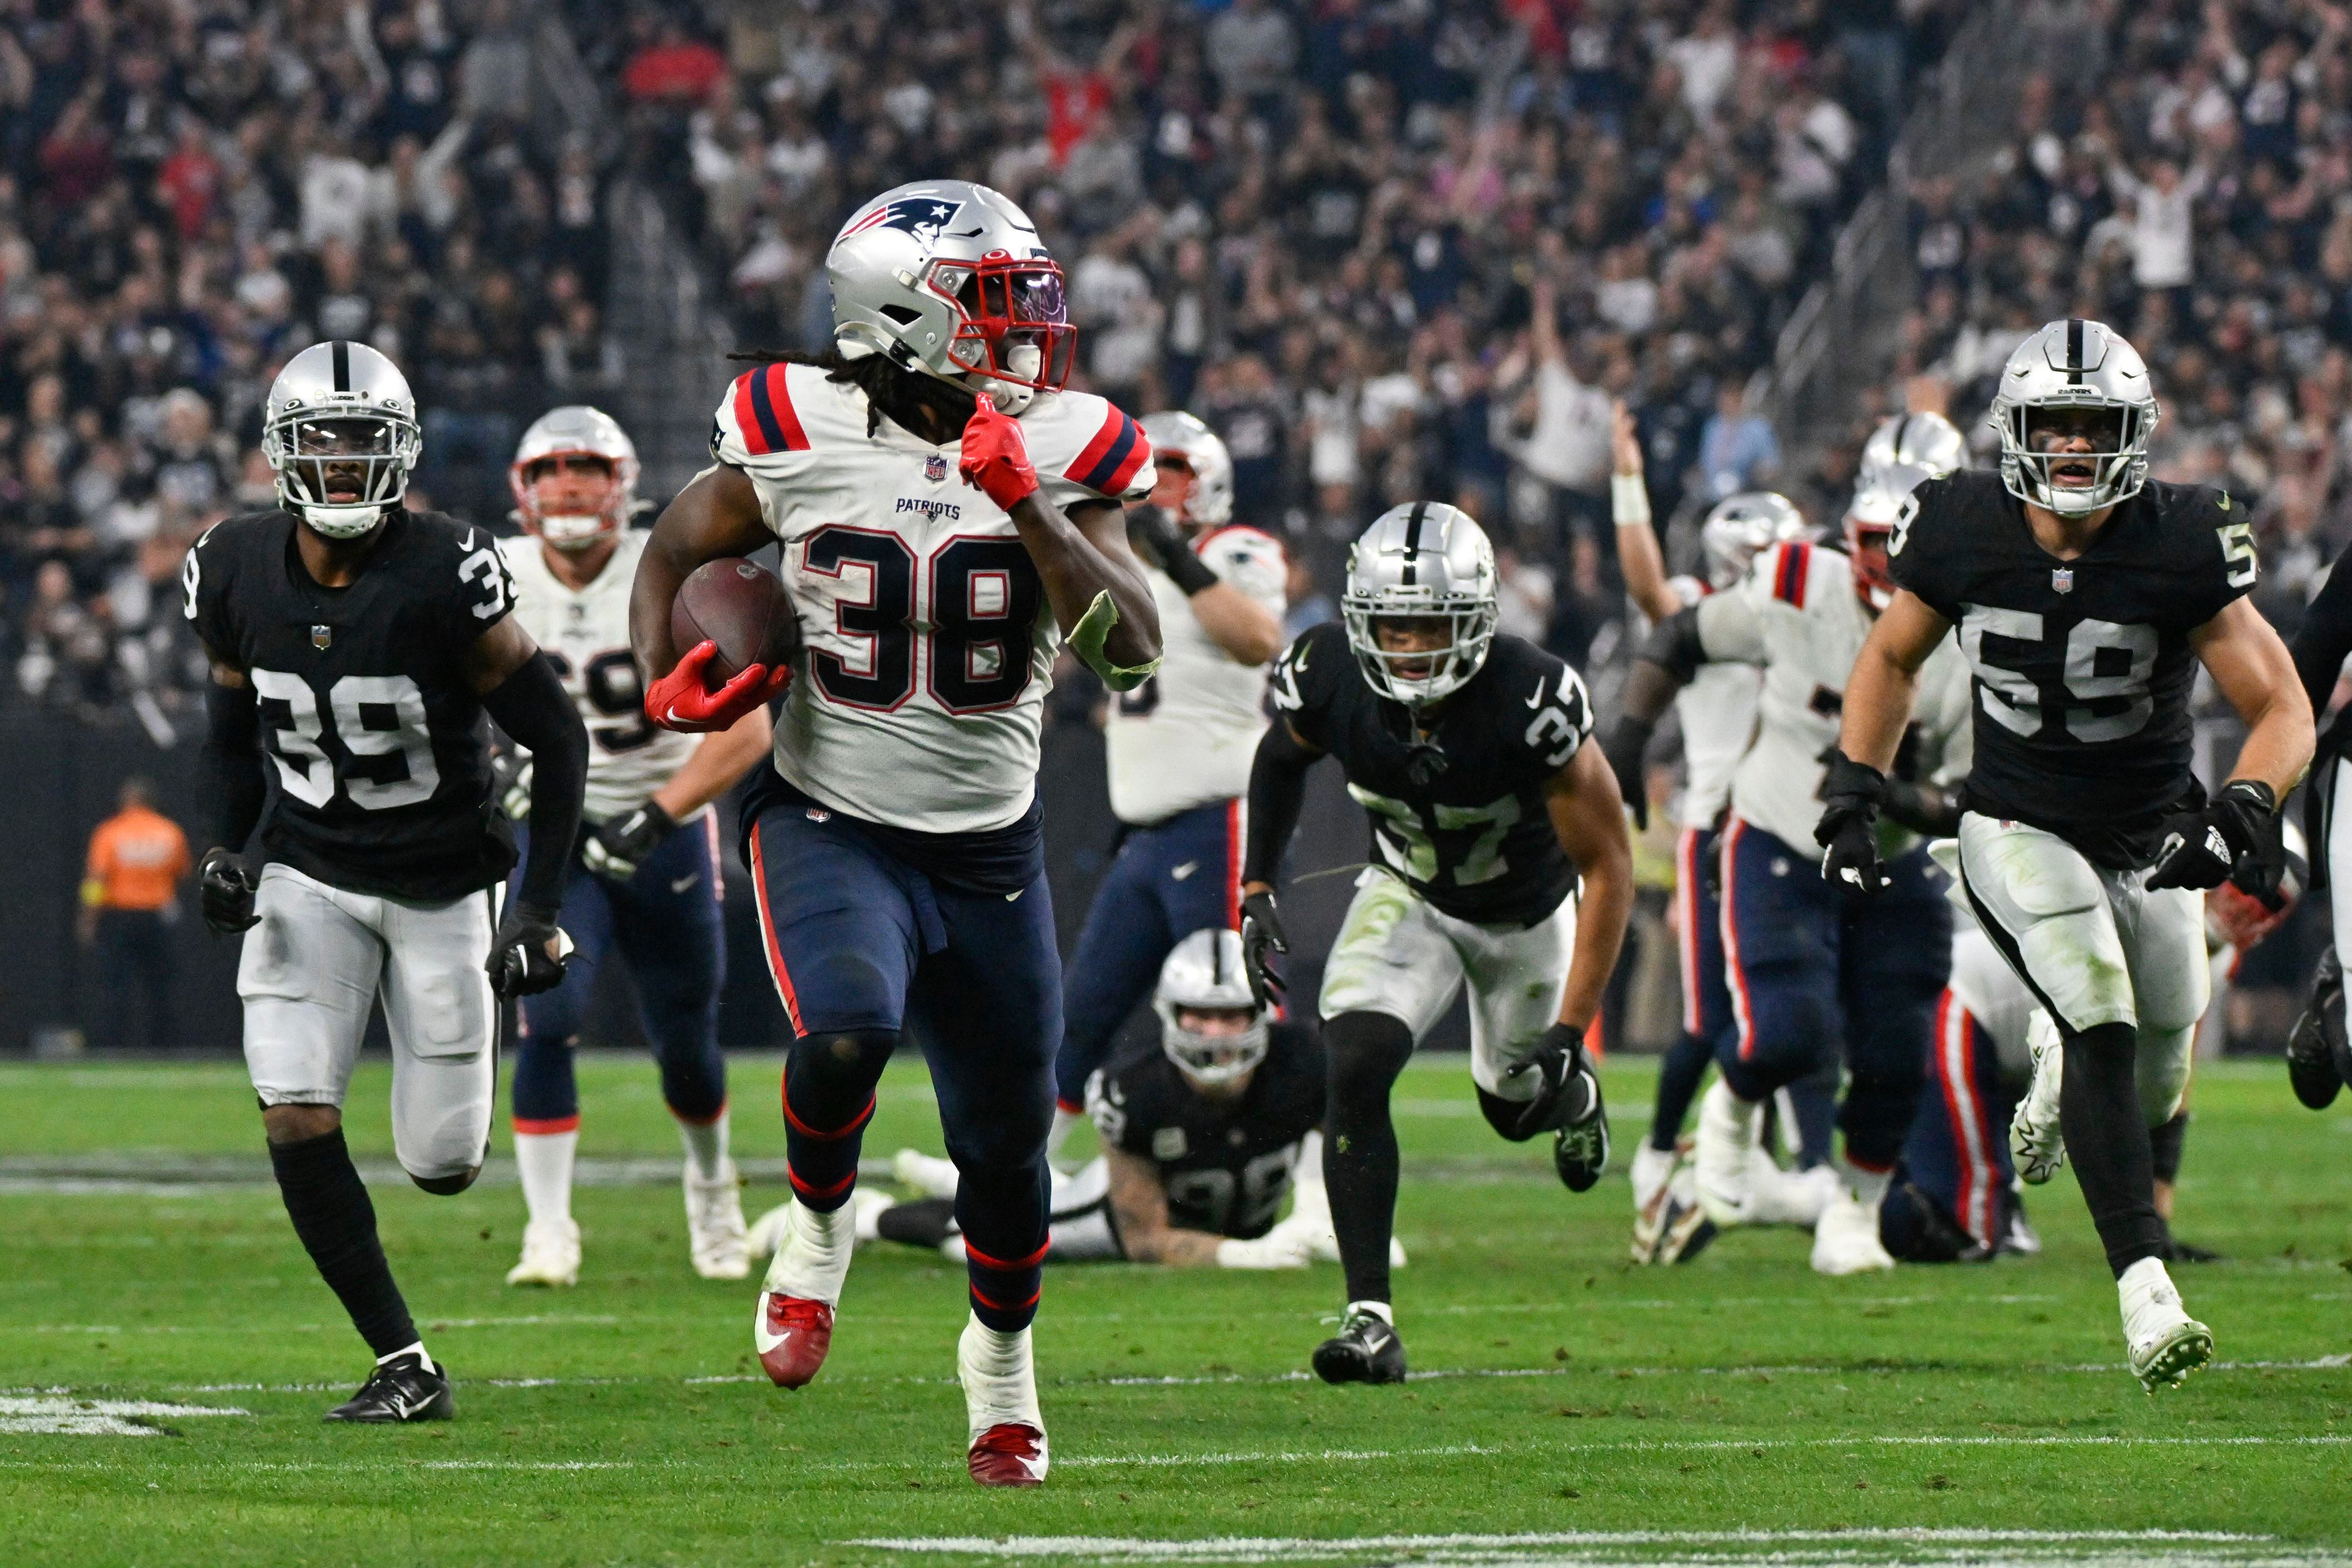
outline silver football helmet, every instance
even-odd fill
[[[1895,464],[1859,482],[1843,521],[1843,535],[1857,593],[1873,611],[1884,611],[1892,602],[1896,586],[1885,567],[1886,547],[1914,489],[1920,484],[1942,476],[1918,465]]]
[[[1873,482],[1878,476],[1895,466],[1906,466],[1925,469],[1929,477],[1942,477],[1967,465],[1966,441],[1960,431],[1946,416],[1933,412],[1900,415],[1888,418],[1875,429],[1866,442],[1858,465],[1857,489]]]
[[[836,345],[846,358],[881,353],[903,368],[923,372],[988,395],[1006,413],[1019,414],[1038,391],[1058,390],[1066,382],[1075,356],[1076,329],[1067,322],[1063,275],[1027,215],[1006,195],[963,180],[914,182],[887,191],[863,205],[837,234],[827,255]]]
[[[1240,933],[1229,929],[1202,928],[1180,942],[1164,962],[1151,1004],[1161,1020],[1163,1051],[1191,1082],[1205,1089],[1226,1086],[1256,1068],[1268,1052],[1272,1007],[1257,1005],[1250,984]],[[1186,1029],[1179,1022],[1179,1009],[1252,1012],[1249,1027],[1234,1035],[1211,1035]]]
[[[558,407],[539,417],[523,434],[509,469],[509,481],[520,525],[560,551],[577,552],[625,527],[635,504],[635,487],[641,467],[632,440],[612,416],[591,405],[576,405]],[[583,458],[602,460],[611,470],[613,481],[603,507],[587,514],[549,513],[541,506],[534,489],[534,472],[541,465]]]
[[[1234,498],[1234,466],[1226,445],[1204,422],[1190,413],[1171,411],[1147,415],[1138,422],[1150,445],[1155,462],[1163,464],[1171,455],[1181,458],[1192,474],[1192,485],[1185,503],[1183,521],[1209,528],[1220,527],[1231,521]]]
[[[1348,640],[1367,681],[1380,694],[1415,709],[1440,700],[1470,681],[1486,661],[1498,619],[1498,580],[1493,548],[1483,530],[1467,513],[1444,503],[1423,501],[1396,507],[1381,515],[1351,548],[1341,608]],[[1391,617],[1442,618],[1450,623],[1451,641],[1433,649],[1384,651],[1376,637],[1376,623]]]
[[[1759,490],[1738,493],[1719,502],[1707,513],[1700,531],[1702,553],[1709,584],[1719,591],[1736,585],[1746,574],[1756,555],[1780,542],[1804,537],[1811,530],[1795,503],[1778,492]]]
[[[1990,416],[2001,447],[2000,471],[2005,487],[2019,499],[2064,516],[2081,516],[2128,500],[2145,486],[2149,464],[2148,447],[2159,414],[2144,360],[2126,340],[2101,321],[2072,319],[2049,322],[2021,344],[2005,364]],[[2042,416],[2065,408],[2107,411],[2090,453],[2072,454],[2035,450]],[[2079,482],[2059,483],[2062,466]]]
[[[415,399],[402,373],[383,354],[363,343],[337,341],[312,345],[295,355],[278,374],[266,399],[261,450],[272,471],[279,502],[323,537],[350,540],[366,535],[400,504],[423,444]]]

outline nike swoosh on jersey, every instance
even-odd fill
[[[1171,868],[1170,874],[1171,879],[1180,881],[1189,879],[1198,868],[1199,863],[1195,861],[1189,861]]]
[[[698,872],[672,881],[669,885],[674,895],[682,893],[698,884],[701,875]]]
[[[1549,679],[1548,675],[1540,678],[1534,693],[1526,704],[1531,710],[1539,708],[1542,704],[1544,698],[1544,688]]]

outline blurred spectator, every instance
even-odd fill
[[[176,888],[192,868],[186,838],[177,825],[153,809],[152,785],[135,775],[121,785],[118,813],[99,825],[89,844],[77,934],[82,945],[96,950],[96,1040],[102,1047],[121,1049],[142,1043],[152,1051],[171,1046],[169,932],[177,919]],[[143,1002],[144,1038],[134,1037],[131,1025],[135,1005]]]

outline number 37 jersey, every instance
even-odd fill
[[[1034,802],[1043,704],[1060,634],[1039,575],[1008,513],[960,479],[957,447],[929,445],[884,417],[870,435],[865,395],[816,367],[775,363],[739,377],[717,413],[713,456],[751,477],[766,522],[781,542],[783,582],[800,615],[807,650],[776,723],[775,770],[804,795],[866,820],[929,834],[986,832],[1018,822]],[[1146,494],[1154,481],[1149,442],[1129,416],[1092,394],[1041,394],[1019,419],[1045,504],[1062,507]]]
[[[2246,515],[2225,493],[2154,481],[2118,508],[2083,556],[2063,562],[2037,544],[2021,508],[1994,471],[1972,470],[1921,484],[1890,542],[1892,576],[1950,623],[1975,679],[1975,756],[1965,791],[1969,810],[2044,827],[2111,868],[2131,868],[2154,859],[2164,817],[2193,802],[2191,693],[2196,662],[2188,637],[2253,586],[2258,568]]]
[[[184,565],[184,611],[214,659],[243,670],[257,697],[266,770],[274,784],[258,835],[266,856],[345,890],[440,903],[500,881],[515,858],[509,828],[491,806],[483,711],[463,671],[467,649],[512,610],[512,585],[491,536],[440,514],[395,511],[357,580],[341,590],[320,587],[299,560],[292,515],[278,510],[226,520],[199,539]]]

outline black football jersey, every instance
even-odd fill
[[[1171,1226],[1236,1238],[1255,1238],[1272,1227],[1291,1184],[1301,1138],[1322,1123],[1326,1094],[1325,1058],[1318,1042],[1303,1026],[1279,1022],[1271,1027],[1268,1053],[1238,1099],[1214,1100],[1193,1088],[1157,1044],[1122,1057],[1094,1074],[1087,1088],[1087,1109],[1105,1144],[1154,1163],[1163,1178]]]
[[[479,636],[511,613],[512,584],[490,534],[438,513],[396,512],[357,579],[341,590],[320,587],[299,559],[294,516],[274,510],[227,519],[199,539],[184,566],[184,611],[215,659],[245,670],[257,696],[270,789],[258,837],[266,858],[348,890],[436,902],[454,899],[500,881],[515,860],[511,828],[493,807],[482,707],[463,676],[464,655]]]
[[[1968,809],[2038,826],[2066,838],[2099,864],[2122,870],[2151,862],[2166,816],[2202,803],[2192,770],[2192,726],[2189,704],[2196,667],[2188,637],[2254,585],[2258,564],[2244,508],[2219,490],[2153,481],[2119,507],[2080,558],[2063,562],[2036,543],[2021,507],[1993,470],[1968,470],[1920,485],[1889,542],[1893,578],[1951,622],[1972,671],[1975,700],[1973,766],[1964,790]]]
[[[1581,679],[1563,662],[1517,637],[1496,635],[1480,671],[1435,710],[1433,731],[1419,737],[1408,709],[1374,692],[1355,660],[1342,625],[1327,623],[1305,632],[1277,664],[1271,687],[1277,711],[1307,743],[1339,758],[1352,794],[1370,816],[1373,858],[1444,913],[1477,923],[1530,925],[1548,918],[1576,888],[1576,872],[1558,842],[1546,805],[1546,786],[1584,742],[1594,726],[1590,700]]]

